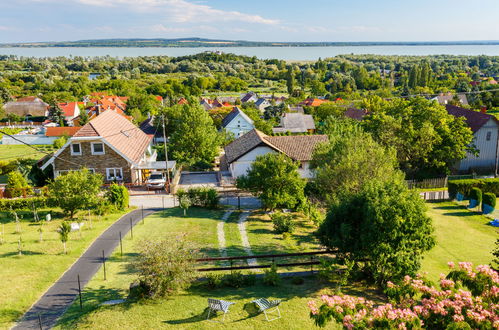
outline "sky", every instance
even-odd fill
[[[207,0],[203,1],[187,0],[0,0],[0,43],[118,38],[173,38],[196,37],[216,39],[266,41],[445,41],[472,40],[499,40],[499,0],[410,0],[249,0]]]

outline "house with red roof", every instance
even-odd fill
[[[327,102],[327,100],[320,99],[314,98],[307,98],[307,99],[299,103],[299,105],[304,106],[309,106],[316,107],[321,105],[322,104]]]
[[[79,105],[84,103],[80,102],[66,102],[64,103],[58,103],[59,108],[63,111],[65,119],[69,126],[74,126],[73,120],[80,115],[80,109]]]
[[[466,123],[473,133],[473,144],[478,151],[477,156],[471,153],[467,153],[466,157],[455,164],[455,170],[461,173],[482,172],[494,173],[495,168],[497,164],[497,160],[499,129],[499,122],[495,116],[484,113],[480,111],[476,111],[447,104],[446,109],[448,113],[458,118],[464,118]]]
[[[41,166],[42,170],[52,165],[55,177],[69,171],[76,171],[86,167],[93,172],[102,174],[105,182],[134,183],[141,183],[145,178],[143,174],[153,170],[166,169],[166,162],[156,162],[157,153],[152,149],[153,135],[147,134],[123,116],[111,110],[107,110],[82,127],[68,140],[66,144]],[[175,162],[169,162],[168,167],[170,171],[175,168]]]

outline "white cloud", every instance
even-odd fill
[[[259,15],[248,14],[237,11],[230,11],[217,9],[205,4],[195,3],[185,0],[30,0],[34,2],[47,2],[67,4],[72,2],[83,5],[103,7],[118,7],[121,9],[127,9],[138,12],[143,12],[164,13],[166,20],[177,23],[193,23],[224,22],[233,21],[257,24],[270,25],[276,25],[280,21],[273,19],[265,18]]]

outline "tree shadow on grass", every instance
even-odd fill
[[[17,310],[11,309],[0,309],[0,324],[4,322],[8,323],[13,322],[14,322],[20,318],[23,314],[23,312]]]
[[[17,256],[20,257],[27,256],[44,255],[44,253],[40,252],[26,250],[22,250],[22,255],[19,255],[18,251],[14,251],[5,253],[4,254],[0,254],[0,258],[13,257]]]
[[[100,308],[118,308],[126,310],[131,309],[133,302],[127,301],[118,305],[103,307],[100,305],[106,301],[120,299],[124,299],[125,291],[117,289],[105,288],[101,286],[99,289],[84,289],[82,293],[82,309],[80,309],[79,302],[79,298],[77,297],[74,303],[70,307],[62,316],[57,323],[62,329],[75,329],[77,324],[78,323],[85,320],[92,312]]]

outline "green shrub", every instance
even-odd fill
[[[236,288],[239,288],[245,286],[246,282],[245,281],[245,276],[239,271],[233,271],[233,272],[224,276],[224,280],[223,281],[225,286]]]
[[[128,190],[125,186],[114,184],[112,184],[109,189],[106,193],[106,197],[109,201],[111,203],[119,210],[123,210],[127,208],[129,203],[129,194]]]
[[[224,284],[224,276],[221,274],[212,273],[207,275],[207,280],[206,284],[209,289],[214,289],[222,287]]]
[[[146,287],[150,289],[149,296],[153,298],[167,296],[186,288],[195,280],[197,275],[195,257],[196,259],[197,251],[184,236],[178,236],[160,240],[159,241],[147,240],[141,242],[139,254],[133,261],[132,266],[138,275],[138,280],[144,283]]]
[[[266,269],[264,273],[263,279],[263,283],[266,285],[273,286],[278,286],[282,280],[277,272],[277,267],[274,263],[270,269]]]
[[[292,233],[295,227],[295,223],[294,223],[292,215],[285,214],[280,212],[275,212],[270,216],[273,224],[274,226],[274,231],[281,234],[286,233]]]
[[[482,190],[476,187],[473,187],[470,193],[470,199],[473,199],[477,201],[478,205],[481,204],[482,200]]]
[[[94,208],[93,207],[93,212],[95,215],[102,216],[109,214],[116,213],[117,211],[115,204],[113,204],[107,199],[103,198],[99,198]]]
[[[496,195],[492,193],[487,193],[483,194],[483,204],[485,204],[490,206],[493,208],[495,208],[496,204]]]
[[[497,196],[499,196],[499,178],[492,178],[490,179],[474,179],[454,180],[448,182],[448,189],[450,198],[454,199],[458,192],[463,193],[465,197],[470,198],[471,190],[475,187],[480,188],[484,192],[494,193]]]
[[[69,137],[66,135],[64,135],[54,140],[53,145],[54,148],[59,149],[63,147],[66,143],[67,142]]]
[[[33,204],[37,208],[42,208],[48,206],[48,201],[46,197],[30,197],[32,198],[14,199],[0,199],[0,211],[21,210],[30,210],[33,208]]]
[[[219,198],[218,193],[215,189],[211,188],[205,188],[201,187],[199,188],[192,188],[187,191],[179,189],[176,194],[179,201],[183,199],[185,200],[185,196],[189,199],[190,205],[200,207],[206,208],[213,209],[217,208],[219,203]]]
[[[10,197],[19,197],[25,194],[31,194],[32,190],[28,183],[27,179],[18,171],[11,171],[7,176],[7,180],[6,191]]]

